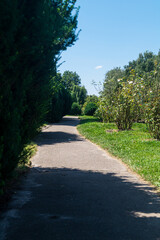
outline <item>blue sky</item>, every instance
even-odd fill
[[[97,94],[96,88],[92,85],[92,81],[104,83],[105,73],[115,67],[122,67],[132,60],[137,59],[138,55],[146,51],[151,51],[157,54],[160,48],[160,0],[98,0],[77,0],[77,3],[80,7],[78,22],[78,28],[82,30],[79,36],[79,40],[75,44],[75,45],[63,52],[60,62],[66,61],[59,68],[59,70],[62,74],[66,70],[77,72],[81,79],[82,84],[86,87],[88,94]]]

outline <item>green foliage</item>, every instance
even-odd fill
[[[157,141],[150,137],[146,124],[140,123],[133,123],[133,130],[129,131],[118,131],[115,123],[102,123],[97,121],[97,119],[89,117],[83,117],[82,115],[80,124],[78,127],[79,132],[87,138],[93,142],[99,145],[108,151],[112,154],[120,158],[134,170],[144,178],[154,184],[155,186],[160,187],[160,178],[159,174],[160,164],[159,158],[160,160],[160,141]]]
[[[91,102],[87,103],[84,110],[84,114],[86,115],[93,116],[96,110],[97,110],[97,106],[94,102]]]
[[[30,160],[35,154],[37,150],[37,145],[35,143],[31,142],[32,143],[25,144],[23,149],[19,157],[19,164],[22,165],[30,164]]]
[[[39,128],[43,122],[48,109],[51,99],[52,92],[50,82],[51,76],[55,76],[57,62],[59,58],[59,54],[73,44],[77,40],[78,34],[76,35],[78,11],[75,7],[76,0],[68,0],[64,1],[58,0],[34,0],[36,1],[26,0],[23,1],[19,0],[2,0],[0,3],[0,84],[0,134],[0,182],[3,183],[11,174],[13,170],[17,165],[20,153],[22,152],[23,148],[37,132],[37,128]],[[59,91],[64,91],[63,88]]]
[[[117,95],[117,99],[115,103],[115,121],[119,130],[130,130],[132,126],[133,122],[134,122],[139,118],[139,114],[141,110],[142,100],[141,96],[143,95],[143,90],[144,88],[142,79],[136,78],[135,72],[132,70],[130,74],[129,79],[125,82],[121,82],[121,87],[120,87]]]
[[[51,98],[49,106],[49,110],[47,116],[47,121],[52,122],[58,122],[62,117],[70,112],[72,101],[70,92],[67,90],[63,84],[61,74],[58,73],[55,77],[52,78],[51,83],[51,87],[52,89],[51,94]]]
[[[114,68],[106,73],[104,82],[103,86],[103,90],[99,99],[98,104],[98,108],[96,112],[96,116],[98,116],[104,122],[110,122],[115,121],[115,104],[117,101],[117,95],[119,90],[121,86],[120,81],[123,78],[124,74],[124,70],[123,70],[120,68]]]
[[[62,79],[62,83],[66,90],[67,89],[71,94],[72,100],[72,104],[73,102],[77,102],[79,105],[83,105],[87,96],[87,91],[84,86],[81,86],[81,80],[79,76],[76,72],[69,71],[65,71],[63,74]]]
[[[130,61],[128,65],[124,67],[125,69],[125,75],[128,76],[130,75],[130,70],[133,69],[134,69],[136,73],[138,73],[139,76],[143,75],[145,71],[147,73],[153,71],[155,66],[154,67],[154,62],[156,59],[158,57],[151,52],[146,51],[144,54],[140,53],[138,58],[137,60],[133,60],[131,63]]]
[[[74,102],[71,107],[71,114],[74,115],[81,115],[81,109],[80,105],[76,102]]]
[[[88,95],[85,101],[85,103],[94,102],[96,105],[98,103],[99,99],[96,95]]]
[[[62,79],[63,84],[67,90],[68,89],[70,91],[72,91],[75,86],[80,86],[81,82],[81,80],[79,76],[76,72],[69,71],[65,71],[63,74]]]
[[[104,82],[103,87],[103,91],[102,95],[104,98],[104,96],[108,99],[109,103],[110,104],[111,104],[113,100],[114,101],[115,94],[116,94],[119,87],[120,86],[119,81],[121,79],[124,77],[124,70],[123,70],[120,68],[115,68],[111,70],[106,73]]]
[[[91,102],[95,104],[96,105],[96,109],[97,109],[99,98],[95,95],[88,95],[86,98],[82,108],[82,113],[85,114],[84,112],[87,104]]]
[[[113,122],[115,119],[115,108],[113,104],[113,100],[111,104],[109,103],[107,98],[105,97],[100,97],[98,102],[97,105],[98,106],[96,112],[95,111],[95,116],[97,116],[101,121],[106,122]]]
[[[160,140],[160,82],[157,82],[154,89],[149,91],[147,96],[148,98],[145,107],[145,119],[148,127],[152,136],[156,139]]]
[[[159,102],[160,70],[160,51],[157,56],[150,52],[146,52],[139,55],[138,59],[131,62],[121,70],[120,68],[116,68],[107,72],[104,83],[104,88],[101,95],[98,105],[98,109],[96,113],[104,122],[107,121],[109,122],[114,121],[117,125],[118,129],[123,130],[127,130],[131,129],[133,122],[142,122],[146,121],[151,133],[154,138],[158,139],[160,138],[159,127],[160,112],[159,111]]]
[[[76,102],[80,105],[83,105],[87,96],[87,91],[83,85],[83,87],[75,85],[74,87],[73,85],[73,89],[71,93],[72,98],[72,102]]]

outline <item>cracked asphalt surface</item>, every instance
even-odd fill
[[[118,160],[111,157],[105,151],[88,141],[77,133],[76,126],[79,122],[78,117],[64,117],[60,123],[51,125],[44,129],[36,139],[38,146],[38,151],[36,155],[32,160],[32,168],[28,175],[24,178],[19,188],[13,196],[6,211],[0,217],[0,240],[105,240],[153,240],[160,240],[160,197],[154,192],[152,187],[135,174],[128,170],[127,167]]]

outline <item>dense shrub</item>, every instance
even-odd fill
[[[113,122],[114,120],[115,113],[115,109],[113,105],[108,103],[108,99],[104,97],[100,97],[98,102],[97,103],[97,110],[96,110],[94,115],[102,121],[105,122]]]
[[[54,92],[53,90],[52,96],[49,107],[49,111],[47,115],[47,121],[52,123],[60,121],[63,116],[67,114],[69,114],[71,107],[72,102],[71,98],[71,94],[65,89],[63,85],[59,84],[56,88]]]
[[[80,105],[76,102],[74,102],[71,107],[71,114],[74,115],[81,115],[81,109]]]
[[[104,122],[115,122],[119,130],[127,130],[131,129],[133,122],[146,122],[149,130],[152,136],[157,139],[160,139],[160,74],[160,50],[157,56],[151,52],[146,52],[143,54],[139,54],[138,59],[131,62],[122,69],[120,68],[115,68],[111,70],[106,73],[104,82],[103,86],[103,90],[100,91],[100,95],[98,103],[98,108],[96,111],[96,116],[100,118]]]
[[[160,140],[160,90],[159,88],[156,92],[152,92],[147,95],[149,95],[149,99],[147,103],[146,104],[146,109],[145,114],[146,112],[145,118],[145,122],[146,120],[147,125],[152,136],[156,139]]]
[[[78,11],[74,11],[75,15],[72,14],[76,1],[69,0],[65,1],[57,0],[50,1],[50,0],[23,0],[23,4],[21,0],[1,0],[0,4],[0,87],[0,156],[0,188],[4,184],[5,180],[9,177],[16,166],[18,162],[19,156],[22,151],[25,144],[28,143],[44,120],[44,118],[48,110],[48,106],[50,101],[50,78],[56,74],[56,66],[60,52],[73,44],[77,38],[76,30],[77,26],[77,17]]]
[[[93,102],[88,102],[90,103],[86,103],[88,104],[86,105],[84,110],[84,114],[87,115],[93,116],[97,108],[97,105]]]

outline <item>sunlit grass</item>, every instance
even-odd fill
[[[127,164],[135,171],[143,177],[144,179],[149,181],[156,186],[160,188],[160,142],[152,138],[149,133],[145,124],[141,123],[137,123],[133,124],[132,130],[128,131],[118,131],[116,125],[113,123],[105,123],[99,122],[97,118],[82,116],[80,124],[78,127],[79,132],[87,138],[93,142],[99,145],[103,148],[108,150],[111,154],[120,158]]]

